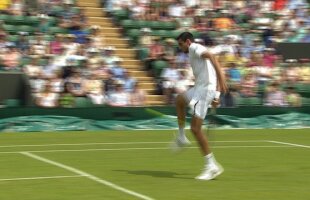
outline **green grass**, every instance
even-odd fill
[[[228,200],[279,200],[305,200],[310,198],[310,171],[310,129],[288,130],[279,130],[263,129],[261,130],[219,130],[210,132],[211,145],[218,161],[225,167],[225,173],[213,181],[198,181],[193,178],[201,172],[203,165],[203,159],[198,148],[189,148],[178,154],[173,154],[166,148],[173,137],[173,131],[112,131],[90,132],[18,133],[0,133],[0,200],[66,200],[70,199],[79,200],[99,200],[106,199],[121,200],[140,199],[85,177],[71,177],[31,180],[2,180],[5,179],[39,177],[72,176],[78,175],[73,172],[29,157],[18,152],[29,152],[55,162],[78,169],[104,180],[127,189],[157,200],[196,200],[205,199]],[[303,147],[272,143],[267,141],[277,141],[295,144],[304,145]],[[138,142],[151,142],[149,143],[136,143]],[[62,145],[49,145],[51,144],[64,144]]]

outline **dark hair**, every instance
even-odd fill
[[[177,40],[182,40],[184,43],[188,38],[192,43],[194,40],[194,39],[193,35],[189,32],[184,32],[180,34],[176,39]]]

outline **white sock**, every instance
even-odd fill
[[[206,166],[212,166],[216,165],[216,161],[214,156],[213,153],[209,153],[209,154],[205,156],[205,160]]]
[[[185,138],[186,137],[184,128],[182,127],[183,128],[179,127],[179,133],[178,137],[181,138]]]

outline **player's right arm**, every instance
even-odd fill
[[[228,87],[227,86],[225,77],[223,73],[220,65],[218,61],[215,56],[207,51],[204,51],[201,56],[202,58],[209,59],[213,65],[215,69],[217,76],[217,80],[218,82],[217,87],[217,91],[219,91],[223,93],[226,93],[228,91]]]

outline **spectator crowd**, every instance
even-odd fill
[[[8,71],[21,71],[28,75],[33,98],[36,105],[42,107],[74,107],[77,99],[88,101],[96,105],[125,106],[140,106],[145,104],[145,94],[139,87],[138,83],[121,65],[123,60],[119,57],[115,55],[115,47],[107,45],[104,39],[100,34],[100,26],[90,26],[82,8],[76,7],[74,0],[43,0],[30,2],[19,0],[13,0],[11,1],[1,1],[0,8],[1,15],[3,19],[0,24],[0,51],[1,70]],[[28,23],[28,19],[34,19],[38,20],[30,25],[33,31],[24,31],[18,29]],[[18,25],[12,30],[8,30],[9,24]]]
[[[209,50],[217,56],[225,73],[230,89],[228,93],[222,96],[222,107],[236,106],[240,98],[258,98],[265,106],[301,106],[302,98],[298,91],[298,84],[310,84],[310,71],[309,60],[284,60],[276,51],[276,45],[280,42],[310,42],[310,28],[309,4],[302,0],[275,0],[253,1],[237,0],[233,1],[217,0],[121,0],[102,0],[103,8],[113,16],[114,11],[121,10],[128,11],[130,19],[141,21],[155,21],[172,22],[176,24],[176,31],[187,31],[198,33],[195,42],[205,45]],[[33,97],[37,106],[45,107],[74,107],[76,98],[82,97],[88,99],[94,104],[99,105],[122,106],[145,106],[145,92],[139,88],[139,84],[122,65],[123,60],[115,54],[115,48],[109,45],[100,34],[100,26],[90,26],[82,8],[76,7],[74,0],[41,0],[37,1],[17,0],[0,1],[0,52],[1,70],[10,71],[23,71],[29,78]],[[154,77],[157,84],[157,94],[164,94],[165,100],[168,105],[174,103],[175,95],[183,92],[193,85],[194,81],[192,72],[188,60],[188,56],[180,51],[174,38],[154,36],[150,27],[142,27],[137,46],[138,50],[147,49],[147,53],[142,59],[144,66],[149,75]],[[28,26],[19,23],[24,19],[34,19],[33,23]]]
[[[200,43],[208,47],[209,51],[216,54],[226,75],[230,89],[227,94],[222,95],[222,107],[229,107],[239,105],[240,99],[249,98],[261,105],[272,106],[300,106],[302,102],[302,97],[298,92],[300,85],[310,85],[310,71],[309,60],[305,59],[295,60],[286,60],[276,52],[278,42],[291,42],[310,43],[310,27],[309,4],[302,0],[274,0],[252,1],[237,0],[233,1],[215,0],[202,1],[196,0],[170,0],[166,1],[160,0],[146,0],[126,1],[106,0],[105,5],[106,9],[111,13],[121,10],[128,10],[130,19],[138,21],[162,21],[175,23],[177,32],[187,31],[195,33],[196,38],[195,42]],[[143,56],[144,66],[151,76],[155,77],[158,84],[158,94],[164,94],[167,104],[172,104],[177,93],[181,93],[193,85],[193,77],[187,55],[179,51],[176,41],[172,38],[152,34],[157,30],[149,27],[142,27],[137,46]]]

